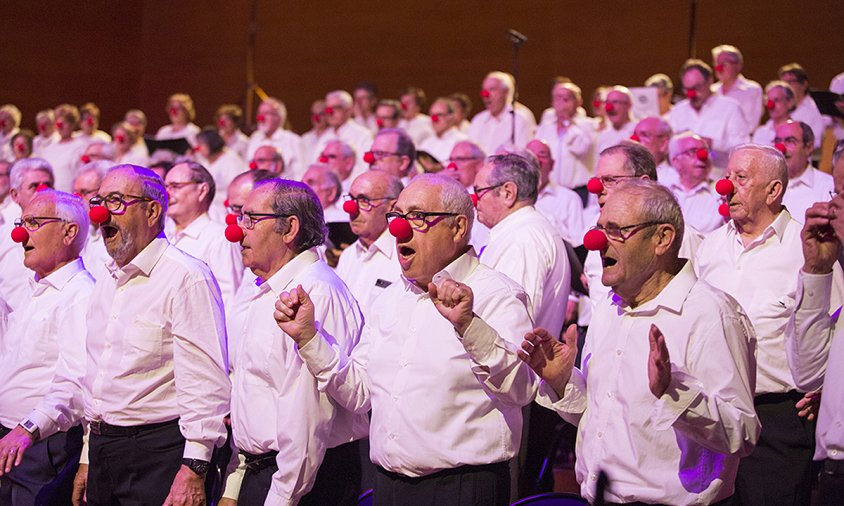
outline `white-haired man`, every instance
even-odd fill
[[[532,112],[522,105],[518,103],[514,112],[512,102],[515,91],[515,82],[512,75],[504,72],[497,71],[488,73],[482,84],[481,97],[486,109],[473,116],[467,135],[482,148],[485,152],[492,153],[502,144],[510,143],[515,113],[515,144],[523,147],[533,138],[536,127],[536,122]]]
[[[554,169],[551,175],[551,180],[554,184],[568,188],[577,188],[585,185],[592,173],[591,164],[595,123],[577,114],[582,102],[581,88],[569,81],[561,81],[554,84],[551,90],[551,103],[554,114],[552,121],[543,122],[538,128],[536,137],[546,142],[550,149],[554,162]]]
[[[635,127],[631,139],[642,144],[652,155],[656,164],[656,168],[659,180],[663,185],[677,180],[677,172],[671,165],[669,158],[669,143],[672,136],[672,130],[670,125],[661,117],[647,117],[638,122]]]
[[[761,85],[757,82],[747,79],[742,73],[744,60],[741,51],[735,46],[724,44],[715,47],[711,50],[713,65],[718,82],[713,85],[712,89],[713,93],[732,98],[740,104],[748,128],[747,133],[751,134],[762,118],[763,106],[762,98],[763,92]]]
[[[595,152],[600,153],[605,149],[609,148],[629,139],[633,133],[636,125],[632,115],[632,95],[627,87],[616,85],[608,90],[604,104],[604,108],[608,122],[598,134]],[[597,164],[597,157],[595,163]]]
[[[443,164],[449,156],[456,143],[466,140],[469,138],[457,128],[458,121],[455,112],[457,106],[454,100],[444,97],[439,97],[434,101],[429,110],[434,134],[429,136],[420,144],[418,149],[429,153]]]
[[[11,145],[11,139],[20,131],[21,113],[19,109],[14,104],[5,104],[0,107],[0,159],[9,160],[13,160],[14,156]]]
[[[683,212],[686,225],[704,234],[712,231],[724,224],[724,219],[719,212],[722,197],[715,191],[715,182],[711,176],[712,163],[708,155],[709,151],[706,141],[699,136],[690,132],[686,132],[671,138],[669,152],[672,165],[677,173],[676,179],[669,181],[659,181],[673,192]]]
[[[318,141],[314,149],[316,159],[323,151],[328,142],[332,140],[340,140],[350,145],[355,151],[357,155],[356,164],[356,170],[361,172],[367,168],[362,155],[369,149],[373,139],[373,133],[368,129],[355,122],[352,116],[353,112],[353,100],[351,95],[343,90],[335,90],[326,94],[325,101],[325,117],[328,124],[328,130]],[[312,163],[317,160],[307,160]]]
[[[285,162],[285,167],[288,171],[288,177],[295,177],[303,171],[305,162],[302,158],[302,150],[301,139],[297,134],[285,129],[285,123],[287,119],[287,110],[283,102],[275,98],[268,98],[259,105],[256,117],[258,124],[257,130],[250,137],[249,144],[246,151],[246,159],[252,159],[259,148],[266,145],[275,146],[281,152]]]

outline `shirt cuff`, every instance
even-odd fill
[[[576,415],[580,415],[585,412],[587,404],[585,390],[577,386],[578,380],[573,369],[572,376],[566,386],[562,397],[558,396],[555,390],[544,380],[540,382],[536,399],[537,403],[558,413],[562,413]]]
[[[476,363],[483,364],[485,359],[492,353],[495,347],[497,332],[479,317],[475,315],[461,338],[458,333],[458,338],[461,340],[465,350]]]
[[[57,424],[47,415],[37,410],[33,410],[27,417],[27,419],[33,422],[38,428],[39,439],[45,439],[58,432],[59,428]]]
[[[319,377],[319,373],[330,367],[335,358],[335,351],[322,334],[323,330],[318,330],[316,335],[303,347],[298,347],[298,352],[300,357],[314,376]]]
[[[671,379],[665,393],[656,400],[651,412],[651,417],[657,430],[668,430],[677,420],[698,398],[701,394],[699,382],[694,378],[686,373],[677,369],[672,366]]]
[[[801,270],[798,280],[799,285],[797,294],[800,299],[797,307],[804,309],[815,309],[828,311],[831,303],[831,295],[833,280],[833,272],[822,274],[811,274]]]
[[[183,455],[183,458],[204,460],[205,461],[210,462],[214,447],[213,443],[202,442],[198,441],[189,441],[191,440],[185,442],[185,447]]]

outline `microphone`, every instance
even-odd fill
[[[529,39],[525,35],[513,29],[508,29],[507,33],[512,43],[519,46],[523,45]]]

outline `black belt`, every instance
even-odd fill
[[[258,472],[266,468],[277,465],[276,461],[277,451],[271,451],[260,454],[254,454],[241,450],[239,454],[244,455],[247,471],[253,472]]]
[[[754,405],[771,404],[775,404],[790,401],[797,402],[803,398],[805,394],[792,389],[791,391],[783,393],[766,393],[755,396],[754,401]]]
[[[823,462],[823,470],[824,474],[831,475],[844,475],[844,460],[825,459]]]
[[[401,481],[411,483],[429,479],[436,478],[482,472],[509,472],[509,460],[496,463],[477,465],[464,465],[454,468],[440,470],[431,474],[418,477],[411,477],[384,469],[383,467],[376,465],[377,471],[396,481]]]
[[[122,426],[112,425],[98,420],[89,422],[89,428],[91,433],[100,436],[132,436],[147,431],[178,424],[179,418],[172,420],[163,422],[133,426]]]

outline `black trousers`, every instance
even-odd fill
[[[411,478],[390,472],[378,467],[374,497],[374,506],[461,506],[468,505],[503,506],[509,505],[510,493],[510,475],[508,461],[493,464],[478,466],[463,466],[453,469],[445,470],[420,478]]]
[[[89,463],[87,490],[88,506],[135,505],[151,505],[160,506],[168,495],[174,479],[180,467],[185,444],[185,440],[180,431],[178,421],[127,436],[108,436],[91,434],[89,444]]]
[[[71,503],[72,485],[78,465],[82,444],[82,426],[76,426],[65,432],[58,432],[45,439],[40,440],[27,450],[20,466],[14,467],[11,472],[0,477],[0,505],[20,506],[31,505],[65,505]],[[0,436],[5,436],[9,429],[0,430]]]
[[[752,453],[740,461],[736,482],[736,504],[747,505],[809,505],[813,478],[812,461],[815,444],[815,423],[799,417],[795,404],[804,396],[796,391],[784,394],[765,394],[755,397],[755,407],[762,426],[760,439]]]
[[[816,505],[821,506],[839,506],[844,500],[844,464],[840,461],[823,461],[823,469],[820,475],[819,485],[816,500]]]
[[[325,505],[354,506],[360,493],[361,471],[358,440],[327,450],[317,473],[312,489],[299,502],[299,506],[321,506]],[[278,469],[275,461],[270,461],[266,467],[256,471],[247,469],[242,482],[238,502],[239,506],[263,505],[271,486],[272,476]]]

